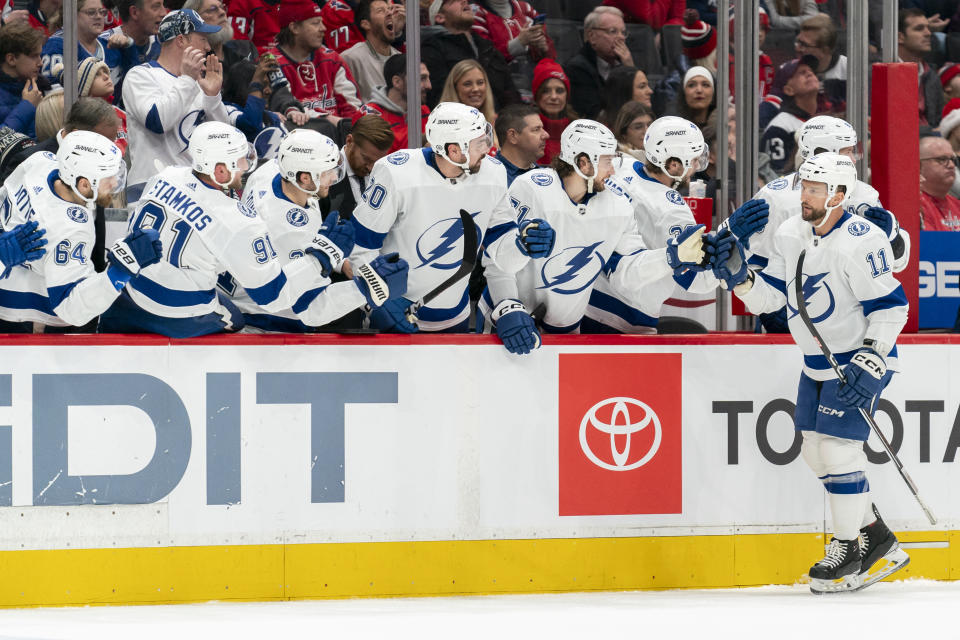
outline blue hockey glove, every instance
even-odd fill
[[[711,267],[715,276],[724,288],[730,290],[749,279],[749,271],[744,252],[743,247],[734,235],[727,229],[722,229],[715,238],[715,247]]]
[[[491,314],[491,318],[495,326],[499,337],[509,352],[515,354],[526,354],[539,347],[541,343],[540,336],[533,319],[526,311],[525,307],[520,301],[512,299],[505,299],[498,304]]]
[[[163,247],[157,231],[151,228],[134,230],[123,239],[116,242],[107,252],[107,257],[109,264],[107,271],[114,286],[118,291],[122,289],[130,279],[139,273],[143,269],[160,261],[163,256]]]
[[[769,204],[763,199],[751,199],[739,207],[729,218],[727,224],[729,229],[745,247],[749,249],[749,238],[754,234],[762,230],[767,224],[769,216]]]
[[[556,232],[547,221],[541,219],[525,220],[520,225],[516,243],[520,251],[532,258],[543,258],[549,256],[553,249],[556,239]]]
[[[899,232],[899,226],[894,215],[889,211],[881,207],[869,207],[863,212],[863,216],[873,224],[883,230],[887,237],[891,242],[895,239]]]
[[[699,271],[705,270],[709,264],[705,261],[705,254],[703,248],[703,241],[704,225],[690,225],[675,238],[670,238],[666,248],[668,265],[678,274],[688,270]]]
[[[16,226],[9,231],[0,233],[0,263],[4,268],[0,278],[5,278],[14,267],[29,261],[36,260],[43,256],[46,251],[43,247],[48,242],[43,237],[45,233],[45,229],[38,229],[37,221],[31,221]]]
[[[882,389],[882,381],[886,371],[886,366],[884,358],[870,348],[864,347],[856,352],[849,364],[844,367],[846,383],[838,386],[837,397],[850,407],[871,410],[874,398]]]
[[[306,253],[312,255],[320,262],[323,276],[328,277],[332,271],[339,271],[345,259],[353,250],[355,242],[355,228],[351,221],[346,219],[341,219],[338,212],[332,211],[325,219],[318,233],[306,249]]]
[[[408,319],[407,312],[413,303],[406,298],[400,297],[388,300],[380,306],[372,309],[370,313],[370,326],[382,332],[401,333],[415,333],[420,329]]]
[[[399,257],[399,253],[391,253],[383,256],[379,256],[370,263],[363,265],[354,270],[357,275],[353,278],[358,288],[365,297],[372,308],[382,306],[389,298],[398,298],[406,292],[409,267],[407,262]]]

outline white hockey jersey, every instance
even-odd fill
[[[792,173],[772,181],[760,189],[753,198],[766,200],[770,208],[767,225],[749,238],[748,258],[751,264],[761,268],[765,266],[773,249],[774,238],[776,231],[783,222],[801,213],[801,203],[800,198],[801,182],[797,173]],[[844,205],[845,212],[862,216],[866,209],[872,207],[882,207],[878,192],[871,186],[859,180],[856,186]],[[894,256],[892,266],[894,272],[899,272],[906,268],[910,253],[910,235],[902,228],[899,232],[905,243],[901,255]],[[721,227],[726,226],[726,221]]]
[[[800,251],[807,250],[803,268],[803,288],[809,314],[830,350],[841,365],[846,364],[868,338],[892,347],[886,357],[888,369],[897,371],[896,339],[907,320],[908,304],[902,287],[892,274],[892,249],[884,233],[868,221],[845,212],[830,232],[821,237],[815,236],[812,226],[799,215],[789,218],[776,231],[769,262],[764,270],[757,272],[755,282],[750,291],[740,297],[752,313],[771,313],[786,304],[790,331],[804,355],[804,373],[817,381],[832,379],[836,376],[798,314],[794,283]]]
[[[304,251],[319,230],[322,223],[322,216],[315,199],[309,199],[307,207],[301,207],[290,200],[282,191],[282,177],[276,160],[271,160],[256,170],[249,178],[244,189],[243,202],[245,206],[255,211],[266,225],[281,265],[287,265],[293,261],[303,259],[314,261],[312,257],[304,258]],[[247,317],[248,323],[263,329],[277,331],[301,331],[326,324],[365,304],[366,300],[354,281],[324,284],[305,294],[290,308],[270,313],[255,302],[229,273],[219,279],[218,285]]]
[[[128,136],[132,164],[127,181],[130,186],[143,183],[158,172],[158,164],[162,167],[189,165],[192,160],[187,151],[190,136],[198,125],[205,121],[218,121],[234,125],[241,112],[235,108],[224,105],[220,95],[207,96],[196,81],[187,76],[175,76],[154,61],[133,67],[125,76],[122,87],[124,105],[127,115]]]
[[[505,261],[498,262],[484,256],[488,286],[480,302],[480,308],[489,321],[490,311],[501,301],[508,298],[520,300],[530,312],[534,312],[542,329],[550,333],[570,333],[578,331],[594,287],[600,279],[606,278],[610,289],[626,300],[634,300],[652,283],[673,273],[666,261],[665,249],[647,250],[637,229],[629,196],[625,194],[623,184],[608,179],[605,189],[591,196],[580,204],[574,204],[564,190],[562,181],[553,169],[537,169],[516,177],[509,191],[511,202],[516,209],[518,221],[535,218],[545,219],[556,231],[556,242],[550,255],[545,258],[531,259],[524,256],[522,266],[515,274],[504,268]]]
[[[158,231],[164,248],[164,259],[142,270],[129,284],[127,290],[134,302],[149,313],[166,318],[193,318],[216,312],[218,308],[216,289],[219,275],[227,270],[253,301],[269,313],[292,307],[304,293],[330,282],[322,277],[320,263],[315,260],[296,260],[283,267],[278,259],[267,227],[254,210],[199,180],[188,167],[173,167],[164,170],[148,182],[130,220],[129,229],[152,227]]]
[[[452,275],[461,264],[464,250],[462,222],[459,213],[461,208],[469,212],[477,228],[484,252],[496,260],[502,246],[514,243],[516,222],[506,194],[507,185],[505,168],[498,160],[485,155],[478,173],[462,178],[446,179],[437,168],[432,149],[404,149],[381,159],[375,165],[364,193],[353,214],[356,231],[356,245],[352,259],[357,264],[367,263],[378,254],[396,252],[409,263],[408,289],[405,297],[416,302]],[[469,317],[468,275],[419,310],[418,323],[421,331],[437,331],[456,326]]]
[[[702,294],[714,292],[719,282],[710,271],[697,272],[689,271],[679,276],[668,270],[662,278],[650,282],[642,291],[628,297],[618,293],[605,276],[599,278],[593,291],[585,316],[622,333],[651,333],[655,331],[663,302],[671,296],[678,286],[689,292]],[[675,238],[688,227],[697,224],[689,207],[678,192],[647,175],[640,161],[620,166],[615,175],[616,182],[622,185],[631,202],[635,223],[647,249],[665,249],[670,238]]]
[[[107,273],[96,273],[91,258],[95,239],[94,210],[64,200],[55,193],[54,184],[59,175],[56,157],[47,151],[31,155],[7,179],[0,193],[2,199],[2,227],[9,229],[34,219],[46,232],[46,254],[39,259],[14,268],[8,277],[0,281],[0,318],[13,322],[36,322],[54,326],[84,325],[104,312],[119,295]]]

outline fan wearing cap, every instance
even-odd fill
[[[578,117],[569,104],[570,82],[562,68],[555,60],[543,59],[535,66],[532,85],[534,102],[538,107],[545,131],[549,134],[543,156],[538,160],[538,164],[549,165],[552,160],[560,151],[560,137],[565,128]]]
[[[158,33],[162,51],[158,59],[135,67],[126,74],[122,89],[127,118],[130,152],[132,164],[129,178],[128,201],[133,202],[138,198],[144,184],[159,168],[187,164],[190,159],[187,149],[192,132],[203,121],[214,121],[234,124],[241,111],[224,106],[220,93],[223,79],[222,65],[212,52],[205,34],[218,32],[220,27],[206,24],[194,10],[182,9],[168,14],[161,22]]]
[[[960,63],[948,62],[939,70],[939,77],[944,95],[948,101],[954,98],[960,98]]]
[[[291,94],[301,102],[308,113],[312,110],[335,124],[342,118],[356,118],[360,113],[361,101],[358,87],[350,70],[340,55],[322,44],[325,28],[321,15],[321,9],[311,0],[292,0],[280,4],[278,17],[281,29],[277,36],[277,46],[266,51],[275,57],[290,86]]]
[[[817,61],[813,56],[804,56],[784,63],[778,70],[774,80],[773,93],[783,97],[779,113],[768,122],[760,141],[760,150],[769,156],[770,169],[780,176],[794,171],[794,156],[796,148],[795,135],[804,122],[816,114],[820,84],[816,75]]]
[[[713,74],[706,68],[701,66],[695,66],[688,69],[684,76],[682,88],[674,103],[668,110],[670,115],[675,115],[690,121],[701,128],[705,126],[716,108],[716,94]]]
[[[77,80],[78,84],[78,93],[80,97],[98,98],[108,103],[112,101],[114,94],[114,85],[109,73],[109,69],[105,63],[94,58],[87,58],[79,64]],[[127,115],[120,107],[113,106],[119,122],[116,138],[114,142],[125,156],[128,147],[127,128]]]

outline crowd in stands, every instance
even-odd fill
[[[560,133],[578,117],[599,120],[615,133],[621,154],[643,159],[644,133],[657,117],[676,114],[698,125],[712,150],[721,134],[733,142],[736,128],[731,105],[718,103],[717,65],[728,63],[731,95],[736,71],[732,53],[717,51],[717,28],[733,28],[735,16],[719,16],[712,0],[610,0],[577,3],[567,0],[421,0],[415,7],[394,0],[77,0],[78,102],[65,111],[61,0],[3,1],[0,34],[0,181],[33,152],[55,150],[65,134],[75,130],[95,131],[116,142],[128,165],[127,189],[117,204],[135,203],[147,179],[164,166],[190,164],[186,146],[195,127],[208,120],[235,125],[261,153],[269,153],[283,132],[305,127],[326,134],[345,150],[349,177],[337,197],[357,202],[374,161],[408,145],[407,82],[420,82],[421,132],[432,107],[441,102],[458,102],[477,108],[495,128],[496,154],[512,173],[548,165],[559,152]],[[761,0],[759,65],[760,167],[761,183],[795,170],[796,132],[811,117],[823,114],[845,117],[846,108],[845,3],[834,0]],[[900,1],[897,58],[917,64],[923,228],[960,231],[960,2]],[[405,24],[409,10],[420,15],[420,73],[417,79],[407,78]],[[883,3],[871,1],[871,54],[879,61],[878,19]],[[716,153],[710,153],[710,165],[700,176],[716,193]],[[719,109],[729,109],[729,130],[718,131]]]

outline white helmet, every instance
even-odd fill
[[[813,117],[804,123],[797,136],[798,152],[801,161],[806,160],[816,154],[824,152],[839,153],[843,149],[857,146],[858,140],[856,131],[851,124],[844,120],[830,116],[823,115]]]
[[[340,170],[342,166],[342,157],[336,144],[328,137],[316,131],[308,129],[295,129],[281,141],[277,156],[277,162],[284,179],[310,195],[316,195],[321,187],[328,187],[336,182],[340,176]],[[296,178],[302,171],[309,174],[315,186],[314,190],[309,191],[300,186]]]
[[[246,172],[256,164],[256,154],[242,132],[230,125],[221,122],[210,121],[199,124],[191,136],[188,149],[193,160],[192,167],[194,171],[207,175],[222,188],[226,188],[232,182],[234,173],[238,171]],[[231,173],[231,179],[222,184],[214,177],[216,165],[223,163]]]
[[[799,179],[807,181],[823,183],[827,186],[826,202],[832,199],[837,192],[839,187],[844,187],[844,197],[838,204],[828,208],[823,220],[818,227],[824,224],[832,211],[838,207],[842,207],[849,198],[858,181],[856,167],[854,163],[848,156],[835,153],[820,153],[806,160],[798,170]]]
[[[486,145],[486,151],[493,145],[493,129],[479,110],[461,103],[443,102],[436,106],[429,115],[425,129],[426,138],[435,153],[460,167],[466,171],[469,167],[469,151],[471,142],[482,138],[480,144]],[[458,144],[465,158],[463,162],[454,162],[447,156],[446,147],[451,143]]]
[[[600,157],[605,156],[611,156],[616,155],[618,146],[616,138],[609,128],[598,122],[586,119],[580,119],[572,122],[564,129],[561,135],[561,143],[560,159],[573,167],[576,174],[588,181],[588,192],[592,192],[593,186],[593,180],[599,173]],[[594,169],[593,175],[588,176],[581,172],[576,159],[581,154],[586,154]]]
[[[116,194],[124,187],[126,172],[121,152],[115,144],[105,137],[92,131],[74,131],[63,137],[57,152],[57,158],[60,180],[71,188],[73,192],[90,206],[96,201],[102,181],[112,179],[111,191]],[[81,177],[89,180],[92,190],[92,197],[85,196],[78,191],[77,182]]]
[[[644,150],[646,159],[676,181],[681,181],[689,170],[702,171],[707,167],[709,150],[701,131],[695,124],[683,118],[672,116],[665,116],[656,120],[648,127],[644,140]],[[668,172],[667,165],[671,158],[677,158],[685,168],[679,177]]]

